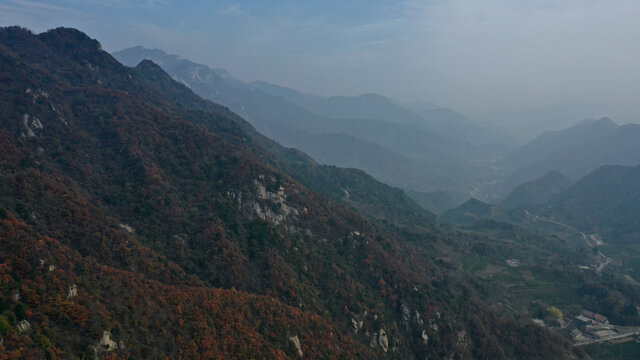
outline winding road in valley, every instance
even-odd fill
[[[534,221],[542,221],[552,223],[556,225],[561,226],[575,232],[579,233],[584,241],[589,247],[593,248],[597,246],[602,244],[602,242],[596,240],[595,244],[592,243],[590,239],[591,237],[586,235],[585,233],[571,226],[552,219],[547,218],[532,214],[525,210],[527,216],[533,216]],[[607,257],[598,249],[597,258],[598,263],[595,271],[597,274],[601,274],[605,267],[611,262],[611,258]]]

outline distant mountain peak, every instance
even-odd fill
[[[555,170],[552,170],[543,176],[541,179],[563,179],[568,180],[568,178],[563,174],[559,171]]]
[[[153,60],[149,59],[142,59],[135,68],[143,69],[146,68],[156,68],[161,69],[159,65],[156,64]]]
[[[91,39],[90,37],[83,32],[80,31],[74,28],[62,27],[63,26],[51,29],[50,29],[40,34],[40,35],[44,34],[57,35],[63,35],[67,36],[70,35],[80,37],[80,38]]]
[[[612,120],[608,117],[602,117],[599,119],[586,119],[578,123],[576,126],[585,125],[593,125],[608,126],[617,127],[618,125]]]
[[[77,46],[81,47],[88,46],[87,50],[91,48],[101,52],[103,51],[101,44],[97,40],[93,39],[84,33],[76,29],[63,27],[57,27],[59,28],[52,29],[38,35],[39,38],[44,41],[56,41],[58,46],[71,46],[69,47]]]
[[[11,26],[9,27],[0,27],[0,39],[4,40],[6,44],[10,44],[16,41],[21,42],[25,42],[25,47],[27,42],[32,43],[39,41],[46,43],[52,43],[58,52],[64,49],[73,49],[76,51],[82,48],[85,52],[92,51],[102,52],[101,44],[96,40],[91,38],[84,33],[76,29],[63,27],[54,28],[36,35],[30,30],[26,28],[18,26]]]
[[[30,36],[34,35],[32,31],[24,27],[13,25],[14,26],[1,27],[0,29],[0,33],[21,34],[29,35]]]
[[[470,225],[481,219],[490,217],[493,207],[493,205],[486,203],[474,198],[471,198],[457,207],[449,210],[441,215],[440,219],[446,222],[468,225]]]
[[[390,100],[386,97],[382,95],[376,93],[370,92],[366,92],[368,93],[361,94],[355,97],[363,98],[380,99],[385,99],[383,100],[388,101]]]
[[[150,59],[144,59],[138,63],[134,68],[137,72],[150,74],[151,73],[164,76],[170,79],[170,76],[154,61]]]
[[[124,49],[118,52],[125,52],[138,51],[151,52],[160,54],[165,55],[179,57],[178,55],[169,54],[164,51],[164,50],[156,48],[150,49],[152,48],[147,48],[141,45],[137,45],[132,47]]]

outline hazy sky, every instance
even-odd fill
[[[429,100],[467,112],[541,105],[558,102],[591,102],[615,104],[636,104],[640,93],[640,0],[473,0],[389,1],[374,0],[274,1],[70,0],[64,1],[0,0],[0,25],[19,24],[37,32],[59,26],[75,27],[98,39],[106,50],[113,51],[136,45],[162,49],[214,67],[225,68],[242,80],[265,80],[309,92],[328,95],[374,92],[407,100]]]

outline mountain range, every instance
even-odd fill
[[[515,189],[496,205],[489,204],[476,199],[472,199],[457,207],[449,210],[440,216],[442,220],[459,224],[470,225],[484,219],[489,219],[512,222],[521,224],[531,220],[531,216],[541,216],[561,225],[568,225],[573,230],[604,237],[605,241],[614,244],[635,244],[640,238],[639,198],[640,194],[637,185],[640,181],[640,166],[605,165],[597,169],[573,184],[559,172],[551,172],[536,180],[523,184]]]
[[[352,97],[341,96],[327,97],[305,94],[296,90],[259,81],[248,83],[219,75],[227,73],[156,50],[135,47],[113,53],[114,57],[130,67],[145,59],[150,59],[158,64],[176,80],[187,85],[200,96],[222,104],[244,117],[263,133],[284,145],[300,149],[323,163],[361,169],[388,184],[422,194],[445,190],[455,201],[464,201],[477,184],[493,177],[493,169],[476,164],[484,159],[498,157],[511,147],[502,143],[503,137],[491,128],[485,128],[446,108],[422,109],[421,116],[380,95],[368,94]],[[341,155],[334,147],[346,152],[345,156]]]
[[[558,131],[568,128],[585,119],[608,117],[614,118],[623,123],[638,123],[639,114],[627,110],[620,106],[592,103],[568,103],[558,103],[521,109],[508,109],[496,110],[477,115],[475,119],[492,124],[498,127],[516,143],[521,145],[530,141],[546,131]]]
[[[301,152],[283,147],[265,137],[240,116],[247,116],[256,124],[263,124],[255,116],[279,109],[277,97],[245,93],[252,109],[235,115],[230,109],[196,96],[198,82],[183,86],[150,60],[126,67],[103,50],[99,42],[74,29],[60,28],[37,34],[19,27],[0,28],[0,283],[0,352],[10,358],[403,358],[509,359],[514,358],[585,358],[585,353],[549,330],[495,310],[484,302],[481,286],[436,256],[432,246],[443,238],[456,238],[457,233],[437,226],[433,216],[405,196],[403,192],[380,183],[361,171],[320,165]],[[227,74],[214,70],[190,74],[214,85]],[[214,96],[232,98],[234,88]],[[233,79],[218,86],[231,86]]]
[[[640,163],[640,125],[634,124],[618,125],[606,117],[598,120],[585,120],[575,125],[563,130],[544,133],[529,143],[512,152],[504,158],[496,163],[503,173],[508,174],[504,179],[493,184],[487,192],[491,194],[490,198],[500,199],[517,187],[526,182],[532,181],[552,171],[559,171],[572,182],[576,181],[604,165],[615,165],[634,166]]]
[[[634,165],[640,163],[637,124],[619,126],[607,118],[583,121],[564,130],[548,131],[519,147],[515,147],[523,140],[511,139],[510,126],[527,117],[514,114],[495,117],[496,126],[490,124],[490,117],[483,123],[471,121],[457,112],[433,104],[403,103],[375,94],[329,97],[306,94],[297,90],[260,81],[245,83],[233,77],[225,70],[210,68],[162,51],[135,47],[113,53],[115,57],[128,66],[133,66],[144,59],[150,59],[158,64],[176,80],[185,84],[201,96],[223,104],[247,119],[260,131],[285,146],[300,149],[321,163],[364,170],[382,182],[399,187],[428,209],[439,213],[474,196],[486,201],[497,202],[521,184],[532,181],[552,171],[560,171],[573,183],[602,165]],[[531,118],[557,123],[546,128],[553,129],[571,124],[575,118],[602,112],[600,107],[558,106],[532,112]],[[439,200],[430,198],[437,193],[451,199],[444,207],[437,205]],[[534,130],[528,129],[527,134],[535,134]],[[564,114],[563,121],[555,119]]]

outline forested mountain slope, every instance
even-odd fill
[[[101,49],[99,43],[76,30],[60,28],[37,35],[18,27],[0,29],[0,206],[1,337],[0,351],[5,357],[64,358],[99,355],[111,358],[259,358],[444,358],[506,358],[579,357],[582,353],[545,329],[498,315],[479,300],[472,282],[464,281],[455,270],[433,260],[425,249],[376,221],[309,189],[329,187],[332,172],[344,175],[335,182],[363,190],[358,178],[384,193],[387,189],[359,172],[355,180],[338,169],[296,165],[306,157],[285,151],[253,132],[251,126],[223,107],[196,99],[185,87],[176,87],[159,68],[147,62],[134,69],[124,67]],[[371,198],[406,200],[396,195],[362,194],[343,200],[376,214],[368,205]],[[421,231],[437,236],[427,220]],[[313,170],[323,174],[315,184]]]
[[[547,202],[554,196],[565,190],[571,186],[571,181],[558,171],[551,171],[540,178],[530,182],[525,183],[519,186],[506,196],[500,205],[509,208],[515,208],[523,206],[541,204]]]
[[[605,235],[608,241],[614,242],[637,241],[640,237],[640,190],[638,186],[640,182],[640,166],[631,167],[625,166],[603,166],[582,179],[572,186],[549,201],[543,212],[547,214],[592,233],[597,233]]]

